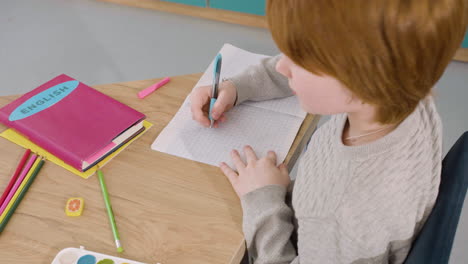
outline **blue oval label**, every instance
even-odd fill
[[[63,82],[45,90],[38,94],[32,97],[19,106],[11,113],[9,117],[9,121],[15,121],[20,120],[33,115],[42,111],[52,106],[60,101],[70,94],[73,90],[77,88],[80,82],[76,80],[71,81]]]

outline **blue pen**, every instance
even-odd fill
[[[216,56],[214,64],[214,75],[212,87],[212,94],[210,102],[209,113],[210,124],[210,128],[212,128],[215,120],[212,118],[211,113],[218,96],[218,90],[220,75],[221,70],[222,58],[221,54],[220,53]]]

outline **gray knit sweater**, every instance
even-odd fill
[[[432,98],[428,97],[420,102],[416,110],[393,131],[382,138],[368,144],[359,146],[345,146],[340,138],[347,119],[346,114],[335,115],[316,131],[299,163],[298,176],[289,188],[292,193],[292,205],[288,201],[288,189],[278,185],[269,185],[251,192],[241,197],[243,212],[243,229],[249,252],[255,264],[266,263],[317,263],[321,264],[336,263],[402,263],[408,254],[411,244],[434,205],[438,191],[441,169],[441,122]],[[238,104],[246,100],[264,100],[292,95],[285,78],[274,70],[278,57],[263,60],[232,79],[238,90]]]

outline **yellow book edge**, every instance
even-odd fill
[[[17,199],[19,195],[24,188],[27,182],[28,182],[32,175],[34,171],[38,165],[41,159],[39,156],[38,156],[25,177],[20,185],[14,195],[9,202],[4,211],[0,217],[0,221],[1,223],[6,216]]]
[[[67,164],[63,161],[32,142],[21,134],[10,128],[2,132],[0,136],[26,149],[30,149],[31,151],[39,156],[43,156],[47,160],[48,160],[65,169],[81,177],[86,179],[93,175],[97,170],[97,169],[102,167],[134,141],[143,135],[153,125],[146,120],[142,122],[145,129],[139,134],[128,142],[123,145],[111,154],[105,158],[97,164],[91,168],[84,172],[78,170]]]

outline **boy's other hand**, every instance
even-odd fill
[[[235,171],[223,162],[219,165],[222,171],[231,183],[239,198],[248,193],[255,190],[268,185],[279,185],[284,186],[287,188],[290,183],[290,178],[286,166],[283,164],[276,166],[276,153],[272,151],[268,152],[267,156],[259,159],[256,155],[254,151],[250,146],[245,146],[244,150],[246,158],[246,162],[242,161],[238,151],[234,149],[231,153],[232,158],[237,171]]]
[[[194,88],[190,96],[191,106],[192,118],[203,126],[208,127],[210,126],[210,121],[208,117],[210,101],[212,92],[212,86],[202,86]],[[214,127],[218,127],[218,121],[225,122],[226,120],[224,113],[231,109],[234,105],[236,100],[237,94],[236,88],[231,81],[225,81],[220,83],[218,93],[218,97],[216,102],[213,107],[212,116],[215,120]]]

